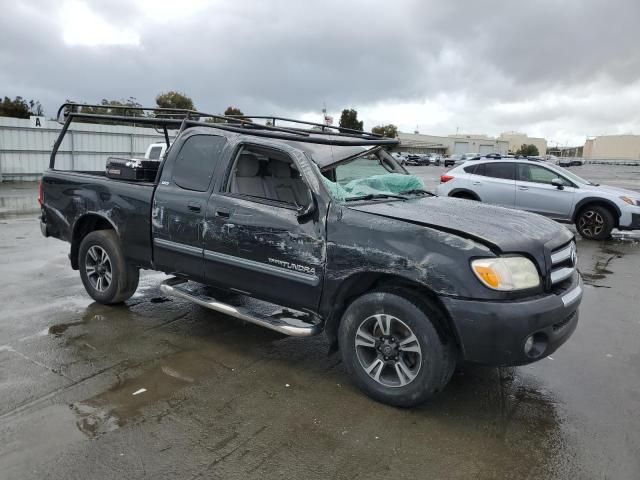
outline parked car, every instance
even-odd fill
[[[427,156],[419,154],[408,154],[407,157],[406,164],[408,165],[423,166],[427,166],[430,164],[430,160]]]
[[[70,242],[70,267],[78,270],[87,293],[100,304],[116,304],[129,299],[137,289],[139,269],[158,270],[174,276],[160,285],[163,292],[286,335],[309,336],[324,332],[332,348],[340,351],[344,366],[357,386],[376,400],[398,406],[415,406],[444,389],[459,361],[498,366],[526,364],[547,357],[571,336],[577,324],[583,284],[576,268],[574,235],[566,228],[540,216],[482,204],[466,209],[467,201],[436,196],[424,190],[422,179],[409,173],[383,148],[398,144],[396,139],[376,138],[358,131],[332,134],[328,126],[320,133],[302,122],[300,129],[286,131],[254,122],[249,129],[235,123],[208,123],[182,118],[100,115],[100,121],[132,122],[165,128],[182,128],[160,164],[155,181],[115,180],[98,171],[63,171],[56,164],[56,156],[71,121],[97,118],[70,107],[40,187],[41,233]],[[192,287],[194,283],[205,284],[224,294],[220,299]],[[225,294],[241,295],[239,302],[224,303]]]
[[[608,238],[613,228],[624,230],[640,229],[640,193],[633,191],[591,183],[564,169],[545,162],[536,162],[514,159],[509,161],[474,161],[453,169],[441,177],[441,183],[437,189],[439,195],[471,199],[512,208],[522,209],[541,214],[562,222],[574,223],[579,233],[585,238],[598,240]]]
[[[557,165],[561,166],[562,167],[570,167],[573,165],[573,161],[571,159],[567,158],[561,158],[557,161]]]
[[[463,156],[460,154],[453,154],[444,159],[444,166],[447,167],[458,165],[465,162],[464,161]]]

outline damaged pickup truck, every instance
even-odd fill
[[[150,109],[151,116],[103,115],[83,113],[77,105],[64,104],[58,117],[65,122],[41,185],[42,233],[70,242],[70,265],[78,271],[88,294],[99,303],[112,304],[125,301],[137,290],[139,269],[159,270],[173,276],[160,286],[163,292],[290,336],[326,335],[333,349],[339,349],[346,369],[358,387],[376,400],[396,406],[412,406],[424,402],[446,386],[458,362],[470,362],[492,366],[523,365],[552,354],[575,331],[583,288],[576,266],[576,246],[572,232],[542,216],[461,199],[438,197],[425,190],[422,180],[410,174],[385,150],[398,142],[367,133],[271,117],[226,117],[188,111]],[[73,120],[148,125],[163,130],[169,146],[169,131],[178,130],[152,181],[113,179],[104,171],[67,171],[56,168],[56,154]],[[203,122],[204,117],[214,118],[217,123]]]

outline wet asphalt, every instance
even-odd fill
[[[571,340],[551,356],[524,368],[460,367],[444,392],[431,403],[412,410],[390,408],[368,399],[351,385],[337,355],[329,355],[325,338],[291,339],[161,294],[157,286],[164,276],[153,272],[143,273],[137,294],[122,306],[106,307],[92,302],[67,260],[68,245],[39,233],[34,184],[1,184],[0,191],[0,479],[207,478],[234,479],[291,478],[323,479],[478,478],[640,479],[640,234],[616,234],[611,241],[595,242],[579,240],[579,266],[586,284],[579,325]],[[640,167],[584,167],[575,172],[597,181],[640,190]],[[443,170],[437,167],[414,167],[430,186]]]

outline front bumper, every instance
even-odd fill
[[[640,230],[640,211],[638,213],[630,212],[623,211],[619,223],[619,230]],[[635,209],[640,210],[639,208],[635,207]]]
[[[528,364],[551,354],[571,336],[578,324],[578,307],[582,298],[583,291],[582,278],[576,273],[571,286],[560,294],[551,294],[527,300],[494,302],[466,300],[449,297],[440,297],[454,323],[461,346],[463,359],[468,362],[494,366],[507,366]],[[533,334],[545,339],[545,346],[533,357],[525,354],[525,343],[528,337]]]

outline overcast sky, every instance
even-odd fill
[[[586,135],[640,132],[640,0],[438,1],[388,1],[324,0],[320,1],[212,0],[33,0],[25,3],[3,0],[0,21],[0,95],[39,99],[50,116],[66,98],[87,102],[134,97],[145,105],[153,104],[156,93],[177,89],[192,97],[198,109],[214,113],[234,104],[246,113],[297,116],[320,121],[323,104],[337,117],[344,107],[356,108],[367,129],[379,123],[395,123],[401,130],[442,135],[458,132],[496,134],[511,129],[546,138],[552,144],[582,144]]]

